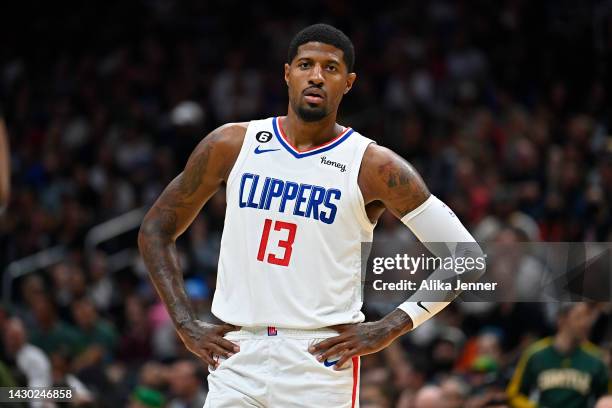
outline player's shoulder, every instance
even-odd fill
[[[369,181],[376,183],[383,181],[386,183],[391,176],[397,176],[401,174],[403,178],[417,177],[420,179],[417,172],[407,160],[389,148],[371,142],[366,149],[363,156],[360,173],[367,177]]]
[[[387,163],[392,161],[402,159],[399,155],[390,149],[386,147],[379,145],[375,143],[370,143],[366,149],[364,153],[363,159],[365,163],[372,165],[378,164]]]
[[[524,353],[527,358],[531,358],[536,356],[548,350],[552,346],[553,342],[553,337],[546,337],[535,342],[528,346]]]
[[[237,123],[228,123],[218,127],[206,135],[198,144],[192,153],[188,161],[187,168],[191,165],[198,165],[202,163],[208,163],[212,169],[216,169],[215,173],[221,176],[226,180],[233,165],[239,155],[249,123],[247,122],[239,122]]]
[[[214,135],[216,139],[226,142],[231,142],[244,137],[246,133],[250,122],[235,122],[231,123],[227,123],[220,126],[211,132],[211,135]]]
[[[586,353],[586,354],[599,360],[603,358],[604,354],[603,350],[593,343],[589,341],[586,341],[581,344],[581,347],[582,351]]]
[[[242,145],[248,128],[249,122],[238,122],[234,123],[228,123],[218,127],[205,136],[198,147],[200,149],[207,149],[211,147],[219,153],[227,153],[238,152]]]

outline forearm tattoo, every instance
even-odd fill
[[[215,137],[212,134],[208,141],[196,149],[190,158],[184,171],[169,184],[156,203],[146,216],[139,233],[139,248],[155,288],[164,302],[175,324],[180,327],[187,323],[192,322],[196,317],[184,288],[183,277],[174,240],[180,227],[180,219],[190,216],[193,211],[198,211],[202,204],[198,202],[194,195],[203,182],[203,178],[208,166]]]

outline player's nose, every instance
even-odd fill
[[[310,70],[309,81],[310,82],[314,84],[320,85],[324,82],[323,69],[320,64],[315,64],[312,70]]]

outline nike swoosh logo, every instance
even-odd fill
[[[336,364],[339,360],[332,361],[328,361],[327,358],[324,362],[324,364],[326,367],[330,367]]]
[[[254,151],[255,154],[259,154],[267,152],[276,151],[281,150],[279,149],[260,149],[260,146],[257,146]]]
[[[417,304],[417,306],[421,307],[423,309],[427,312],[430,313],[430,311],[423,305],[421,301],[418,301]]]

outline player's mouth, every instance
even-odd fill
[[[318,104],[322,103],[325,98],[325,95],[324,91],[319,88],[315,87],[311,87],[303,91],[304,98],[307,103],[312,104]]]

